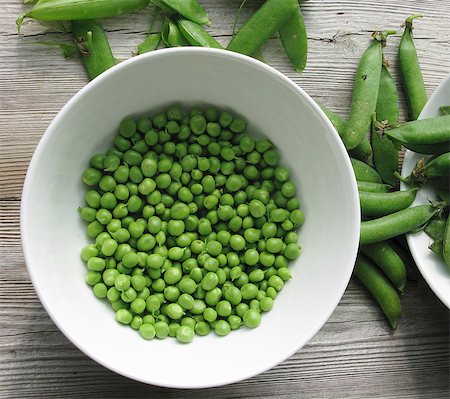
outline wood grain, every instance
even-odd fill
[[[25,173],[34,149],[47,126],[58,111],[87,81],[78,60],[64,60],[55,48],[34,45],[35,41],[68,41],[68,36],[51,27],[44,36],[44,28],[36,23],[27,23],[20,38],[16,33],[15,18],[24,8],[20,0],[3,0],[1,5],[0,52],[0,398],[210,398],[447,398],[449,393],[449,313],[422,280],[409,282],[403,299],[404,315],[397,331],[392,334],[381,312],[357,282],[352,281],[335,312],[323,328],[304,348],[282,364],[261,375],[240,383],[213,389],[188,391],[163,389],[144,385],[119,376],[98,365],[79,351],[59,332],[42,307],[29,280],[22,253],[19,228],[20,197]],[[302,6],[308,30],[310,51],[307,70],[302,74],[295,73],[290,66],[276,37],[265,48],[265,61],[290,77],[313,97],[345,116],[348,112],[353,79],[358,59],[368,44],[371,30],[398,28],[406,16],[420,11],[426,17],[416,22],[415,38],[428,92],[432,93],[450,70],[450,3],[446,0],[399,1],[375,0],[308,0]],[[153,11],[149,9],[140,13],[103,22],[117,59],[127,59],[145,35]],[[204,0],[204,4],[213,19],[212,34],[225,45],[230,38],[235,15],[241,0]],[[396,62],[399,35],[391,38],[385,51],[397,81]],[[259,0],[249,0],[241,15],[242,22],[258,7]],[[403,115],[405,110],[401,93]]]

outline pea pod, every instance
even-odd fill
[[[446,220],[442,219],[434,219],[429,222],[424,230],[429,236],[435,240],[441,240],[441,242],[444,238],[446,225]]]
[[[383,216],[408,208],[414,201],[418,188],[413,188],[413,189],[388,193],[377,193],[359,192],[361,211],[364,216]]]
[[[445,115],[432,118],[408,122],[405,123],[396,128],[383,131],[386,135],[399,141],[407,148],[419,153],[428,154],[441,154],[449,151],[450,141],[450,115]]]
[[[450,176],[450,152],[442,154],[436,157],[431,158],[425,162],[419,161],[415,168],[413,172],[413,176],[417,178],[420,176],[425,180],[436,177],[446,176]]]
[[[361,248],[362,253],[372,260],[385,274],[394,285],[400,292],[404,291],[407,276],[406,267],[401,257],[387,241],[363,246]]]
[[[439,108],[441,115],[450,115],[450,106],[442,106]]]
[[[401,317],[402,311],[400,300],[398,294],[387,279],[375,265],[369,259],[362,255],[359,255],[355,267],[354,272],[356,276],[369,291],[378,303],[383,312],[386,316],[392,328],[396,328]]]
[[[200,4],[197,0],[157,0],[157,4],[158,3],[167,9],[171,10],[185,18],[200,25],[210,25],[210,20],[208,15],[206,11]]]
[[[149,34],[143,42],[138,45],[138,54],[142,54],[156,50],[161,40],[161,34],[157,33],[153,34]]]
[[[196,23],[185,19],[178,19],[177,24],[180,31],[184,37],[191,45],[196,46],[216,48],[223,49],[223,46],[216,41],[203,27]]]
[[[447,187],[447,189],[443,188],[435,188],[436,193],[441,200],[446,202],[449,203],[450,203],[450,191]]]
[[[350,155],[355,158],[364,162],[369,162],[371,158],[372,154],[372,149],[369,140],[365,136],[361,143],[354,149],[350,151]],[[345,121],[336,113],[332,111],[323,105],[319,104],[322,110],[328,118],[333,125],[341,138],[345,128]]]
[[[307,54],[308,50],[306,26],[298,3],[296,9],[292,14],[290,18],[283,24],[278,29],[283,46],[286,53],[292,64],[298,73],[305,69],[307,61]]]
[[[360,241],[361,245],[374,243],[384,241],[389,239],[418,229],[422,227],[440,210],[431,205],[419,205],[419,206],[408,208],[377,219],[362,222],[361,225]]]
[[[169,47],[179,47],[188,45],[188,43],[181,33],[176,23],[170,18],[166,17],[162,30],[161,35],[163,42]]]
[[[390,125],[396,125],[399,120],[399,97],[396,84],[389,70],[387,61],[383,58],[383,62],[380,79],[379,94],[376,106],[376,119],[380,122],[385,122]]]
[[[370,166],[363,162],[355,159],[351,158],[351,162],[357,180],[360,181],[376,183],[382,183],[382,180],[377,171]]]
[[[408,105],[411,120],[416,120],[419,116],[423,108],[427,101],[427,96],[420,65],[418,60],[416,48],[412,36],[412,23],[415,18],[421,17],[421,15],[414,15],[407,18],[404,25],[405,27],[399,46],[398,53],[398,60],[400,73]]]
[[[386,184],[369,182],[361,181],[357,181],[358,190],[361,192],[383,193],[387,193],[392,187],[392,186]]]
[[[394,186],[399,182],[395,174],[398,170],[398,151],[391,139],[383,134],[383,127],[379,130],[376,128],[382,126],[374,118],[372,122],[371,133],[371,140],[373,152],[373,159],[375,168],[384,182]]]
[[[298,5],[297,0],[288,0],[284,1],[274,0],[267,0],[250,18],[240,29],[229,43],[227,49],[233,51],[247,55],[252,56],[256,55],[263,45],[270,37],[298,11]]]
[[[116,61],[112,53],[106,36],[100,24],[92,20],[73,21],[72,24],[73,35],[80,52],[87,73],[90,80],[92,80],[103,72],[116,64]]]
[[[443,249],[442,251],[444,259],[448,267],[450,268],[450,213],[447,218],[446,227],[443,240]]]
[[[373,41],[361,58],[356,74],[352,97],[352,106],[347,124],[343,134],[343,140],[348,150],[358,146],[365,136],[370,126],[372,114],[375,113],[381,76],[382,58],[382,48],[388,35],[396,33],[392,31],[386,32],[377,32],[373,34]]]
[[[42,21],[56,21],[79,20],[105,18],[118,16],[138,10],[148,5],[150,0],[57,0],[40,1],[35,5],[33,9],[19,16],[16,22],[19,28],[22,25],[25,18],[31,18]]]

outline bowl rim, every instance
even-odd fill
[[[442,291],[436,283],[438,278],[435,273],[434,269],[431,269],[424,264],[423,253],[423,248],[418,245],[415,234],[406,234],[407,243],[416,265],[427,284],[436,296],[449,310],[450,308],[450,298],[449,291]],[[424,116],[434,111],[436,107],[434,100],[444,88],[448,86],[450,90],[450,73],[438,86],[433,93],[428,99],[417,120],[428,118],[430,116]],[[406,150],[404,158],[408,159],[416,154],[412,151]],[[403,182],[401,182],[401,189],[405,190],[409,187]],[[406,163],[403,163],[401,173],[404,178],[406,174],[406,169],[404,170],[403,166]],[[441,261],[445,264],[444,260]]]
[[[312,339],[328,320],[338,305],[349,283],[353,270],[359,244],[360,224],[360,209],[357,185],[350,159],[345,147],[336,130],[319,106],[300,86],[277,69],[258,60],[238,53],[222,49],[194,47],[161,49],[131,58],[112,67],[88,83],[69,99],[56,115],[43,134],[34,152],[27,170],[21,198],[20,217],[20,228],[22,248],[27,268],[31,281],[41,303],[52,321],[71,343],[87,356],[104,367],[124,377],[147,384],[170,388],[193,389],[217,387],[245,380],[260,374],[274,367],[289,358]],[[120,370],[104,361],[77,341],[70,331],[66,329],[52,313],[43,293],[36,283],[36,276],[28,250],[25,229],[27,223],[27,205],[30,200],[31,192],[30,183],[37,172],[37,167],[43,151],[48,142],[56,133],[53,127],[62,119],[75,102],[79,101],[84,94],[99,85],[110,76],[134,63],[145,62],[150,59],[164,55],[191,54],[202,53],[214,56],[227,57],[250,65],[265,72],[294,90],[296,94],[304,99],[321,117],[323,121],[333,133],[337,152],[341,155],[342,161],[350,177],[350,183],[353,189],[349,195],[355,205],[353,219],[348,221],[353,225],[353,235],[349,253],[349,260],[342,272],[346,282],[340,289],[335,300],[327,313],[323,315],[320,322],[316,328],[312,329],[304,342],[300,342],[293,350],[273,364],[256,369],[237,378],[224,380],[219,383],[204,383],[188,385],[172,384],[162,384],[150,378],[139,378],[124,370]]]

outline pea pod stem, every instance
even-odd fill
[[[415,120],[418,118],[427,100],[427,96],[416,48],[412,36],[412,23],[414,19],[422,17],[422,15],[417,14],[407,18],[404,25],[405,27],[399,46],[398,53],[398,59],[400,74],[408,105],[410,115],[410,119]]]
[[[364,216],[375,216],[377,217],[387,215],[405,209],[411,205],[415,199],[418,188],[413,188],[413,189],[388,193],[375,193],[361,192],[359,193],[361,210]]]
[[[382,48],[388,35],[395,33],[394,31],[387,31],[383,32],[375,32],[373,35],[373,41],[364,53],[361,58],[356,74],[352,97],[352,106],[347,124],[343,134],[343,140],[348,150],[352,149],[359,145],[368,131],[370,126],[372,115],[375,111],[377,102],[380,83],[382,62]]]
[[[141,9],[148,5],[150,0],[57,0],[47,0],[38,2],[30,11],[19,16],[16,22],[18,26],[19,30],[25,18],[32,18],[41,21],[57,21],[80,20],[96,19],[101,18],[115,17]]]
[[[271,36],[279,29],[282,24],[286,23],[291,16],[297,11],[298,7],[297,0],[289,0],[285,1],[273,0],[267,0],[250,18],[239,30],[229,43],[227,49],[250,56],[255,56]]]
[[[90,80],[92,80],[103,72],[116,64],[116,61],[111,51],[108,40],[100,24],[92,20],[72,21],[72,27],[74,39],[78,47],[80,53],[87,73]]]
[[[360,241],[361,245],[374,243],[384,241],[389,239],[424,227],[428,221],[440,211],[440,209],[432,205],[422,205],[405,209],[380,218],[361,222],[361,228]]]
[[[396,328],[401,317],[402,311],[400,300],[398,294],[387,279],[373,263],[373,262],[363,255],[359,255],[356,262],[354,273],[356,276],[372,295],[378,303],[393,329]]]
[[[403,292],[406,282],[407,276],[406,267],[402,259],[388,242],[383,242],[367,245],[361,247],[361,252],[373,261],[385,274],[400,292]]]
[[[292,64],[297,72],[301,72],[306,68],[308,48],[306,28],[299,4],[298,3],[296,9],[284,24],[281,24],[278,30],[285,51]]]

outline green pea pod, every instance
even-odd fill
[[[361,211],[364,216],[373,216],[377,217],[387,215],[407,208],[413,203],[419,188],[413,188],[413,189],[388,193],[381,193],[359,192]]]
[[[450,115],[445,115],[431,118],[408,122],[403,124],[398,127],[383,131],[386,135],[399,141],[407,148],[419,153],[428,154],[441,154],[449,151],[450,145]]]
[[[173,15],[177,13],[172,9],[171,8],[166,6],[161,0],[150,0],[155,6],[159,8],[166,13]]]
[[[450,172],[450,152],[432,158],[425,162],[425,173],[428,178],[444,176],[449,176]]]
[[[383,312],[386,316],[392,328],[396,328],[401,317],[402,311],[400,299],[396,291],[391,284],[379,269],[367,258],[363,255],[359,255],[357,259],[354,271],[356,276],[369,291],[378,303]]]
[[[300,7],[297,3],[296,11],[292,13],[290,18],[283,24],[278,29],[284,49],[287,55],[297,72],[301,72],[306,68],[308,48],[306,28]]]
[[[421,228],[440,210],[432,205],[419,205],[419,206],[408,208],[377,219],[361,222],[361,228],[360,241],[361,245],[374,243],[383,241]]]
[[[379,122],[385,122],[390,125],[396,125],[399,120],[399,98],[396,84],[388,68],[387,60],[383,61],[380,79],[379,94],[376,107],[376,117]]]
[[[361,181],[357,181],[358,190],[361,192],[383,193],[387,193],[391,188],[392,190],[392,186],[385,184],[369,182]]]
[[[176,23],[170,18],[166,17],[162,30],[161,35],[163,42],[169,47],[179,47],[188,45],[188,43],[181,33]]]
[[[365,136],[358,146],[353,149],[348,151],[350,156],[354,158],[364,162],[372,165],[372,147],[370,142],[368,138],[366,137]]]
[[[436,188],[435,189],[435,190],[439,198],[443,201],[450,203],[450,189]]]
[[[447,190],[447,192],[450,188],[450,181],[448,176],[445,176],[441,177],[430,178],[427,180],[427,184],[436,190]]]
[[[191,45],[196,46],[216,48],[223,49],[223,46],[219,43],[200,25],[188,20],[184,19],[177,19],[178,28],[184,37]]]
[[[206,11],[200,4],[197,0],[159,0],[158,2],[177,13],[183,17],[187,19],[200,25],[210,25],[211,22],[208,15]]]
[[[365,136],[361,143],[354,149],[350,151],[350,155],[355,158],[364,162],[369,162],[371,158],[372,154],[372,149],[369,140]],[[345,128],[345,121],[336,113],[332,111],[323,105],[319,104],[322,110],[328,118],[333,125],[341,138]]]
[[[156,50],[161,40],[161,34],[157,33],[153,33],[155,34],[149,34],[143,42],[138,45],[138,50],[137,54],[142,54]]]
[[[361,248],[362,253],[372,260],[385,274],[400,292],[404,291],[407,276],[406,267],[401,257],[387,241],[363,246]]]
[[[418,60],[416,48],[412,38],[412,21],[416,18],[421,17],[421,15],[414,15],[407,18],[404,25],[405,27],[398,49],[398,60],[400,73],[408,105],[411,120],[416,120],[419,116],[423,108],[427,101],[427,96],[420,65]]]
[[[441,240],[436,240],[432,242],[428,247],[431,251],[438,255],[443,256],[443,241]]]
[[[448,267],[450,268],[450,213],[447,218],[446,227],[444,235],[443,244],[443,251],[442,251],[444,259]]]
[[[378,131],[377,129],[378,123],[373,116],[371,131],[371,140],[373,152],[373,159],[375,168],[378,172],[384,182],[394,186],[397,184],[398,180],[395,174],[398,170],[398,151],[391,139],[383,134],[383,130]]]
[[[298,8],[297,0],[288,0],[284,1],[274,0],[267,0],[250,18],[239,30],[229,43],[227,49],[233,51],[247,55],[252,56],[256,55],[271,36],[297,12]]]
[[[372,115],[375,112],[380,84],[382,61],[382,48],[388,35],[395,33],[391,30],[386,32],[376,32],[372,35],[374,39],[369,47],[362,56],[357,70],[355,80],[352,97],[352,105],[348,121],[342,137],[347,149],[353,149],[362,141],[369,129],[371,121]]]
[[[450,106],[442,106],[439,108],[441,115],[450,115]]]
[[[359,181],[369,182],[376,183],[382,183],[382,180],[377,171],[370,166],[363,162],[355,159],[351,158],[351,161],[356,178]]]
[[[427,225],[424,230],[429,236],[435,240],[441,240],[441,242],[444,238],[446,225],[446,220],[442,219],[432,219]]]
[[[99,24],[93,20],[72,21],[72,29],[74,38],[79,50],[86,70],[90,81],[117,63],[112,53],[106,36],[100,24]]]
[[[42,21],[56,21],[79,20],[115,17],[141,9],[148,5],[150,0],[57,0],[45,0],[37,3],[32,10],[19,16],[16,22],[19,28],[22,25],[25,18],[31,18]]]

